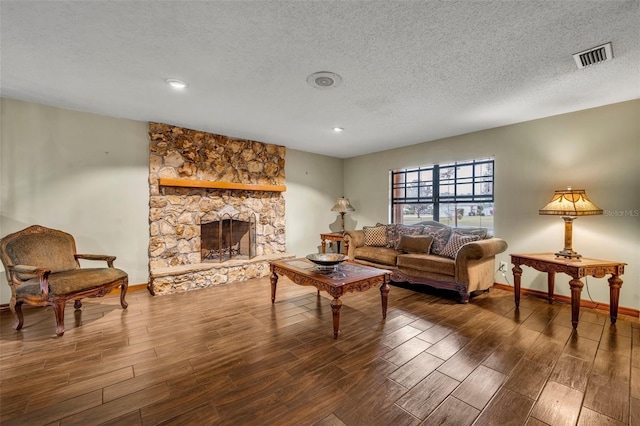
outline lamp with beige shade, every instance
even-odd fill
[[[348,199],[344,197],[339,197],[336,201],[335,205],[330,210],[340,213],[341,217],[341,229],[340,233],[345,234],[344,220],[344,216],[346,212],[352,212],[356,209],[352,207]]]
[[[564,249],[554,254],[558,257],[579,260],[582,256],[572,249],[572,225],[573,221],[577,216],[598,215],[603,214],[603,210],[594,205],[587,197],[585,190],[577,190],[567,186],[567,190],[556,190],[552,199],[546,206],[539,210],[539,214],[544,215],[560,215],[564,219],[565,225]]]

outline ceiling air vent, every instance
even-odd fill
[[[579,69],[583,68],[603,62],[610,60],[613,58],[611,43],[606,43],[606,44],[592,48],[582,52],[573,55],[575,61],[578,68]]]
[[[307,78],[307,83],[311,86],[318,89],[327,89],[337,87],[342,83],[342,78],[338,74],[331,72],[326,71],[322,71],[311,74]]]

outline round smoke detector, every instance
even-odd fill
[[[338,74],[331,72],[321,71],[323,72],[317,72],[312,74],[307,77],[307,83],[311,86],[318,89],[328,89],[340,86],[342,82],[342,78]]]

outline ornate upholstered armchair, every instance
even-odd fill
[[[10,308],[16,319],[14,328],[19,331],[23,325],[22,304],[53,307],[56,321],[56,334],[61,337],[64,333],[64,311],[67,301],[74,300],[75,309],[81,308],[81,298],[103,296],[115,288],[121,285],[120,302],[123,309],[127,308],[125,297],[128,286],[128,276],[126,272],[113,267],[114,256],[83,254],[77,254],[74,238],[69,233],[35,225],[9,235],[0,240],[0,255],[11,290]],[[78,259],[106,261],[108,267],[96,268],[81,268]]]

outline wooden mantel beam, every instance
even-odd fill
[[[282,185],[249,184],[228,182],[195,180],[168,178],[159,178],[158,180],[159,186],[187,187],[196,188],[231,190],[259,191],[274,192],[282,192],[286,191],[286,186]]]

